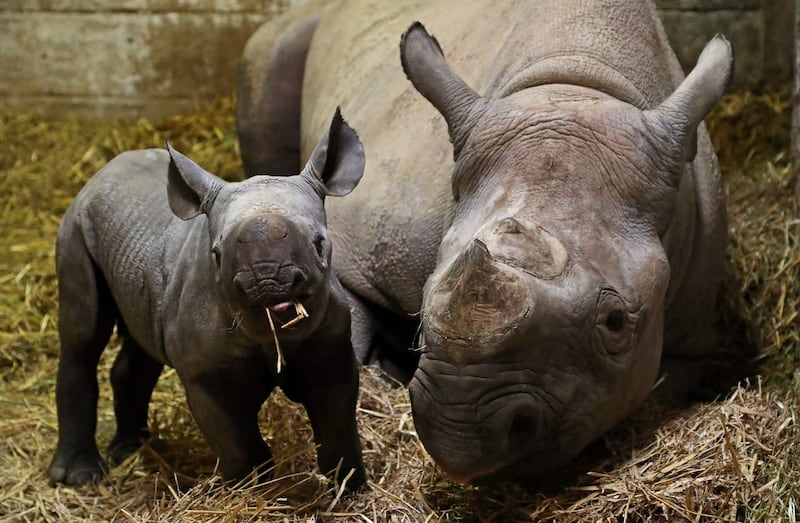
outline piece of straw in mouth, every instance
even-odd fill
[[[277,334],[269,307],[265,308],[276,348],[277,356],[276,368],[279,375],[285,363],[285,359],[277,336]],[[289,327],[306,318],[309,317],[309,314],[301,302],[293,302],[296,312],[296,317],[281,326],[282,329]]]
[[[269,308],[265,308],[267,315],[269,323],[270,328],[272,333],[277,353],[276,372],[278,374],[280,374],[282,367],[285,363],[285,361],[280,345],[277,335],[273,320]]]
[[[309,314],[301,302],[293,302],[296,312],[296,317],[281,326],[282,329],[288,328],[302,320],[310,316]]]

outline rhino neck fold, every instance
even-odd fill
[[[591,57],[592,56],[577,55],[550,57],[528,65],[496,89],[497,96],[505,97],[529,88],[554,84],[563,84],[592,89],[640,108],[645,108],[654,105],[654,101],[649,101],[635,85],[620,73],[607,65]]]

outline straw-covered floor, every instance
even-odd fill
[[[723,299],[723,355],[706,391],[719,396],[675,410],[649,404],[585,452],[573,467],[548,484],[480,488],[453,484],[428,459],[415,434],[406,392],[370,370],[363,370],[359,420],[371,489],[352,497],[342,496],[316,473],[309,426],[302,409],[275,392],[262,411],[262,429],[277,459],[275,480],[262,484],[227,488],[213,472],[215,459],[194,425],[174,371],[164,372],[151,403],[151,441],[97,485],[78,489],[48,486],[45,471],[56,442],[54,383],[58,350],[56,330],[57,304],[53,257],[54,239],[61,215],[84,182],[114,155],[131,148],[161,147],[166,137],[212,172],[235,178],[240,169],[229,98],[156,126],[145,121],[105,123],[55,122],[24,114],[0,114],[0,476],[0,521],[257,521],[261,520],[434,521],[751,521],[794,520],[800,485],[795,391],[800,381],[794,374],[800,352],[797,315],[800,308],[800,233],[787,156],[790,105],[788,91],[766,94],[728,95],[710,121],[727,184],[730,215],[730,271]],[[114,340],[101,365],[98,442],[104,449],[114,429],[108,370],[117,346]],[[752,375],[737,387],[742,368]]]

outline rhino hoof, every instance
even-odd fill
[[[66,457],[63,452],[56,454],[49,468],[49,478],[52,485],[59,483],[65,484],[69,486],[78,486],[101,479],[106,474],[106,466],[96,449],[89,451],[73,453]]]
[[[338,474],[332,475],[331,479],[336,483],[337,489],[346,478],[345,492],[352,494],[368,490],[367,477],[363,467],[358,467],[360,468],[351,469],[353,472],[348,479],[349,470],[339,470]]]

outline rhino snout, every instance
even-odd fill
[[[303,301],[313,295],[324,276],[325,267],[318,258],[314,244],[309,239],[302,226],[278,214],[269,213],[251,217],[240,224],[234,232],[235,241],[231,242],[234,253],[234,267],[232,278],[234,289],[248,307],[267,307],[280,303],[294,301]]]
[[[449,381],[446,397],[441,387],[435,386],[424,373],[418,370],[409,386],[414,421],[417,432],[425,448],[438,465],[455,480],[466,483],[491,476],[519,460],[539,453],[546,445],[546,408],[540,399],[516,383],[494,383],[482,386],[476,394],[476,384],[487,381],[482,378],[463,376],[440,377],[437,381]]]
[[[301,268],[297,266],[291,266],[276,268],[275,264],[263,263],[247,270],[240,271],[233,279],[234,284],[249,306],[258,307],[267,307],[278,303],[292,301],[302,301],[310,296],[312,283],[307,273]],[[272,269],[265,269],[265,266]]]

